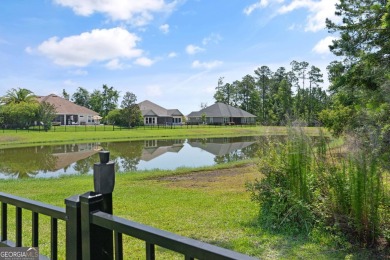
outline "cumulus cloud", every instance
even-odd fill
[[[255,10],[260,8],[264,8],[268,6],[269,2],[269,0],[260,0],[260,1],[253,4],[245,8],[243,12],[247,15],[249,15]]]
[[[313,51],[319,54],[326,54],[330,53],[329,47],[332,43],[333,39],[334,40],[338,38],[332,36],[328,36],[318,42],[314,47],[312,50]]]
[[[223,62],[218,60],[216,60],[208,62],[200,62],[199,60],[195,60],[192,64],[192,68],[201,69],[211,69],[219,66],[223,64]]]
[[[210,43],[218,44],[222,39],[222,38],[219,34],[213,33],[203,39],[202,42],[203,45],[208,45]]]
[[[112,60],[107,63],[106,64],[106,68],[110,69],[111,70],[119,70],[124,68],[124,64],[123,64],[118,60],[120,59],[114,59]]]
[[[153,66],[154,61],[148,58],[144,57],[139,57],[141,58],[137,58],[134,63],[141,66],[150,67],[152,64]]]
[[[63,83],[64,85],[69,86],[75,87],[80,85],[79,84],[79,83],[73,81],[68,79],[69,80],[65,80]]]
[[[337,21],[339,18],[335,16],[335,5],[339,0],[321,0],[317,1],[313,0],[292,0],[287,4],[283,4],[284,0],[260,0],[262,1],[253,4],[244,9],[244,13],[249,16],[254,10],[262,8],[266,8],[272,4],[277,4],[277,7],[275,15],[283,15],[294,11],[300,9],[306,9],[308,13],[306,18],[306,22],[304,27],[305,31],[310,31],[315,32],[325,28],[325,19],[328,18],[332,20]]]
[[[109,61],[120,58],[129,59],[140,57],[143,51],[136,48],[137,42],[141,40],[135,35],[122,28],[116,27],[118,28],[106,29],[97,29],[77,35],[66,37],[62,39],[55,37],[50,38],[42,43],[37,47],[37,51],[53,60],[56,64],[64,66],[76,66],[83,67],[88,65],[93,62]]]
[[[192,55],[196,54],[197,53],[202,52],[206,49],[204,49],[198,46],[190,44],[190,45],[187,46],[186,49],[187,54]]]
[[[169,25],[168,24],[164,24],[159,27],[160,31],[161,31],[165,34],[169,33]]]
[[[178,2],[179,1],[172,1],[168,2],[164,0],[144,0],[140,1],[112,0],[98,0],[100,1],[92,0],[54,0],[54,2],[62,6],[71,8],[77,15],[88,16],[97,13],[102,13],[109,17],[112,21],[126,21],[138,26],[144,25],[150,22],[153,18],[153,14],[160,12],[169,13],[174,9]]]
[[[172,58],[177,57],[177,53],[175,52],[170,52],[168,55],[169,58]]]
[[[68,73],[79,76],[83,76],[88,75],[88,71],[80,69],[76,69],[78,70],[71,71]]]
[[[323,0],[319,1],[307,0],[293,0],[290,4],[282,6],[278,11],[278,13],[283,14],[291,12],[298,9],[303,8],[307,9],[309,13],[307,17],[307,23],[305,27],[305,31],[311,31],[315,32],[325,28],[325,19],[328,18],[335,20],[336,19],[335,12],[335,5],[338,0]]]

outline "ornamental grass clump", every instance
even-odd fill
[[[390,222],[389,217],[389,194],[388,183],[383,183],[383,175],[389,175],[381,166],[378,156],[366,150],[356,149],[352,152],[335,156],[327,146],[326,140],[322,135],[318,138],[310,138],[298,129],[290,129],[289,133],[284,142],[270,140],[259,156],[259,170],[265,177],[247,185],[252,195],[252,199],[260,203],[260,221],[264,227],[276,231],[291,233],[304,233],[308,234],[312,227],[326,227],[330,230],[341,231],[351,241],[358,242],[364,247],[371,247],[377,245],[380,238],[388,238]]]
[[[311,169],[313,160],[310,150],[310,140],[300,131],[290,130],[287,140],[281,142],[270,139],[266,147],[259,154],[260,160],[258,165],[261,172],[265,177],[246,186],[252,192],[252,199],[259,202],[261,209],[260,220],[265,227],[276,231],[284,231],[290,233],[296,233],[303,230],[309,231],[313,224],[315,219],[312,211],[313,185],[313,178]]]

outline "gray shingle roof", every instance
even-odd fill
[[[166,109],[148,100],[147,100],[140,102],[138,105],[140,109],[143,116],[157,116],[162,117],[179,116],[183,116],[183,114],[177,109]]]
[[[202,114],[206,114],[207,117],[237,117],[241,118],[246,117],[246,118],[251,117],[256,117],[256,116],[250,113],[238,108],[222,103],[216,103],[199,111],[195,111],[190,113],[187,117],[201,117]]]

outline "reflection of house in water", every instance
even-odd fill
[[[184,145],[184,141],[182,140],[145,140],[144,143],[144,148],[142,152],[141,159],[145,161],[149,161],[162,155],[169,152],[172,153],[178,153],[182,149]]]
[[[254,141],[234,142],[234,140],[231,140],[222,138],[218,138],[218,140],[214,139],[213,140],[209,139],[208,142],[204,142],[201,140],[188,140],[188,144],[192,146],[193,147],[199,148],[217,156],[222,156],[247,147],[256,142]]]
[[[80,160],[88,158],[93,155],[98,153],[102,148],[95,143],[86,143],[84,144],[76,144],[56,146],[54,151],[52,155],[57,158],[55,165],[55,169],[51,170],[58,170],[66,167]]]

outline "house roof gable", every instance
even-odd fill
[[[195,111],[190,113],[187,117],[199,117],[203,114],[206,114],[207,117],[256,117],[256,116],[244,110],[222,103],[216,103],[199,111]]]
[[[138,105],[140,109],[143,116],[148,116],[152,115],[161,117],[178,116],[183,116],[183,114],[177,109],[166,109],[148,100],[147,100],[140,102]]]
[[[76,104],[70,101],[58,96],[54,94],[51,94],[47,96],[37,96],[37,100],[41,103],[42,102],[46,102],[53,105],[55,107],[57,114],[78,114],[95,115],[99,115],[98,113],[92,110],[82,106]]]

